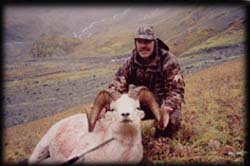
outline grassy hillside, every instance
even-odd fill
[[[213,48],[226,47],[233,46],[245,42],[245,33],[244,28],[242,24],[238,22],[232,22],[226,30],[218,34],[211,37],[208,37],[205,41],[200,43],[200,44],[193,47],[189,49],[180,55],[181,56],[189,56],[193,54],[193,55],[203,51],[207,51],[213,49]]]
[[[173,140],[161,139],[155,141],[148,137],[147,139],[150,143],[145,144],[145,155],[151,160],[155,161],[159,160],[167,162],[239,162],[243,162],[244,149],[245,143],[245,131],[244,129],[246,113],[245,115],[244,82],[245,78],[244,63],[244,59],[239,59],[211,68],[209,68],[191,75],[186,75],[186,92],[185,99],[186,103],[183,108],[183,115],[182,128],[175,138]],[[167,142],[167,146],[163,144]]]
[[[73,48],[80,44],[80,40],[75,38],[67,38],[62,36],[56,35],[52,35],[48,37],[42,37],[34,43],[30,51],[31,56],[41,58],[59,56],[65,56],[71,52],[72,52]]]
[[[213,162],[243,162],[244,149],[245,143],[245,133],[244,129],[245,119],[244,83],[245,79],[244,63],[244,59],[242,58],[211,68],[205,69],[199,72],[185,76],[186,86],[186,92],[185,97],[186,103],[183,108],[183,115],[182,128],[178,133],[176,137],[171,140],[165,138],[161,138],[157,140],[153,140],[153,135],[154,129],[151,121],[143,122],[143,133],[144,155],[151,162],[188,162],[192,161]],[[60,119],[79,112],[84,112],[84,108],[89,109],[91,105],[79,105],[65,112],[46,118],[9,128],[4,130],[4,161],[12,162],[16,162],[24,158],[28,158],[32,152],[34,147],[41,137],[48,129],[51,125]]]

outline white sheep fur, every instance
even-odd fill
[[[93,132],[88,132],[88,122],[86,114],[77,114],[64,119],[58,122],[51,127],[36,146],[29,160],[30,164],[39,163],[62,163],[77,155],[79,155],[108,139],[112,137],[115,139],[107,144],[87,154],[76,162],[94,163],[126,162],[138,163],[142,160],[143,154],[143,149],[141,137],[141,126],[140,124],[141,120],[144,116],[144,112],[137,109],[139,106],[139,101],[131,98],[127,94],[123,94],[119,99],[111,102],[110,107],[115,110],[113,112],[109,111],[105,114],[104,118],[99,119],[96,124]]]

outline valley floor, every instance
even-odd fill
[[[81,59],[51,59],[38,61],[18,62],[20,63],[5,66],[4,79],[4,126],[9,127],[47,117],[67,110],[77,105],[89,103],[93,102],[96,95],[101,89],[107,88],[119,66],[129,57],[125,55],[121,58],[120,56],[107,58],[86,57]],[[183,57],[178,57],[184,75],[197,72],[198,71],[208,67],[214,66],[233,59],[244,56],[244,46],[243,43],[225,47],[221,47],[210,50],[206,50],[198,53]]]

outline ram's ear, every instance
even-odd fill
[[[135,101],[137,109],[138,108],[140,107],[140,102],[137,98]]]
[[[141,120],[142,119],[146,116],[145,115],[144,111],[138,110],[138,114]]]
[[[110,120],[112,120],[113,117],[112,112],[108,111],[107,111],[105,115],[105,119],[106,118]]]

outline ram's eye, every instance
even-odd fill
[[[138,110],[142,110],[141,107],[137,107],[136,109]]]
[[[114,110],[114,108],[110,109],[111,112],[115,111]]]

